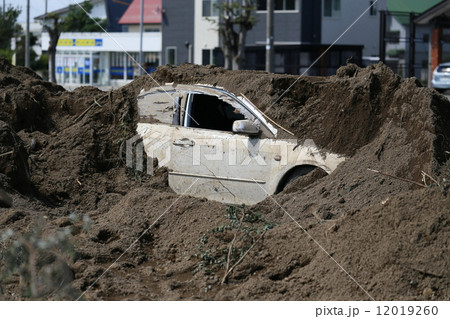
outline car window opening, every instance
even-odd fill
[[[232,125],[234,121],[245,119],[245,117],[236,109],[224,101],[215,96],[200,94],[193,94],[193,97],[190,112],[191,119],[188,125],[190,127],[196,128],[211,129],[225,131],[232,131]]]

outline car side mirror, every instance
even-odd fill
[[[248,135],[257,135],[260,131],[256,124],[253,122],[249,120],[237,120],[233,122],[232,129],[233,132],[236,133]]]

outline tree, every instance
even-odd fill
[[[21,26],[17,23],[17,19],[22,10],[14,8],[9,6],[3,14],[3,10],[0,10],[0,55],[10,58],[12,56],[11,47],[11,39],[19,35],[22,30]]]
[[[98,22],[103,28],[107,24],[106,20],[96,18],[92,19],[85,13],[90,13],[93,7],[89,1],[84,1],[81,5],[83,9],[82,9],[77,5],[70,5],[68,15],[63,19],[55,14],[51,14],[47,15],[46,19],[51,21],[50,23],[44,25],[44,29],[49,33],[50,41],[49,48],[48,48],[50,68],[50,79],[52,82],[56,82],[56,48],[61,32],[88,32],[99,31],[100,29],[97,24]]]
[[[95,18],[93,19],[86,14],[91,12],[93,5],[88,1],[84,1],[81,5],[83,9],[82,9],[77,5],[69,5],[69,14],[65,17],[61,26],[61,32],[90,32],[101,31],[101,28],[96,24],[98,23],[102,28],[106,28],[108,22],[104,19]]]
[[[56,83],[56,49],[59,38],[61,33],[60,28],[59,16],[55,14],[49,14],[46,18],[51,20],[50,24],[44,24],[44,28],[49,34],[50,41],[48,49],[49,57],[50,72],[49,77],[50,75],[50,81]]]
[[[16,57],[16,65],[19,65],[24,66],[25,64],[25,55],[26,39],[25,35],[22,35],[19,40],[16,44],[16,51],[15,49]],[[31,33],[30,34],[30,61],[35,61],[37,56],[36,52],[31,48],[36,44],[37,40],[37,37]]]
[[[256,22],[256,16],[252,13],[256,10],[257,0],[239,0],[235,1],[227,0],[220,3],[218,6],[220,14],[218,23],[219,35],[221,39],[221,45],[225,58],[225,68],[235,70],[240,69],[243,67],[245,60],[245,49],[247,32],[252,29]]]

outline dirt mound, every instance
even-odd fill
[[[60,86],[44,81],[36,74],[27,68],[21,67],[13,67],[5,58],[0,58],[0,85],[1,89],[0,98],[0,120],[6,122],[16,131],[24,129],[32,131],[38,130],[48,132],[52,127],[52,120],[50,114],[50,109],[56,106],[59,95],[65,90]]]
[[[0,178],[13,200],[13,208],[0,208],[0,232],[10,228],[19,234],[38,226],[47,236],[57,236],[74,244],[74,252],[67,261],[71,273],[61,289],[71,293],[57,298],[70,299],[87,290],[83,298],[119,300],[237,299],[274,300],[387,299],[447,299],[450,293],[447,250],[449,234],[447,183],[442,179],[450,174],[446,161],[450,147],[450,104],[444,97],[420,85],[415,79],[401,79],[381,63],[364,69],[351,65],[341,68],[333,77],[298,77],[253,71],[227,71],[221,68],[190,65],[160,67],[151,77],[144,76],[117,90],[105,92],[86,86],[68,93],[62,87],[43,81],[27,69],[14,67],[0,59],[0,118],[1,122],[0,147],[2,153],[14,149],[13,155],[0,158]],[[199,83],[221,86],[236,94],[243,93],[271,117],[296,134],[299,140],[312,139],[319,147],[347,156],[346,160],[328,177],[315,172],[295,182],[275,197],[250,208],[237,208],[201,199],[177,196],[167,185],[167,171],[159,169],[153,177],[124,166],[124,142],[136,134],[136,98],[140,91],[168,82],[188,84]],[[56,295],[27,296],[22,293],[19,277],[13,276],[2,283],[3,299],[57,299]],[[435,179],[425,178],[426,184],[435,184],[425,189],[414,184],[368,170],[375,170],[421,183],[424,171]],[[311,238],[315,240],[356,279],[358,285],[348,277]],[[21,187],[29,180],[32,192],[24,192]],[[234,268],[221,285],[227,266]],[[248,255],[233,266],[250,246]],[[119,262],[108,268],[120,256]],[[0,268],[8,267],[2,262]]]
[[[28,155],[23,142],[15,132],[4,122],[0,120],[0,174],[2,174],[6,177],[6,181],[2,179],[2,185],[0,187],[7,187],[8,185],[22,191],[27,191],[30,186],[30,173],[28,163]]]
[[[250,255],[241,266],[236,276],[244,276],[244,282],[219,291],[215,298],[233,300],[257,299],[274,300],[342,300],[352,299],[365,300],[371,297],[377,300],[426,300],[445,299],[449,292],[448,279],[450,273],[448,269],[449,260],[446,254],[449,232],[448,215],[444,209],[450,202],[438,189],[408,193],[363,207],[359,210],[349,210],[338,219],[325,221],[308,214],[297,219],[311,237],[307,236],[298,226],[291,222],[284,222],[267,234],[263,244]],[[328,253],[351,275],[356,279],[355,283],[329,258]],[[311,238],[322,245],[323,251]],[[359,288],[359,283],[368,293]],[[293,214],[294,209],[286,209]]]

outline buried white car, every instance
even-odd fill
[[[138,97],[139,121],[137,127],[137,136],[148,157],[157,159],[159,167],[166,166],[169,172],[169,185],[176,193],[205,198],[231,204],[255,204],[280,191],[292,180],[313,170],[317,167],[330,174],[345,158],[336,154],[325,152],[317,148],[312,140],[307,140],[300,146],[295,139],[277,139],[278,131],[283,128],[269,119],[245,97],[237,97],[224,89],[205,85],[167,85],[142,92]],[[127,147],[138,140],[127,141]]]

